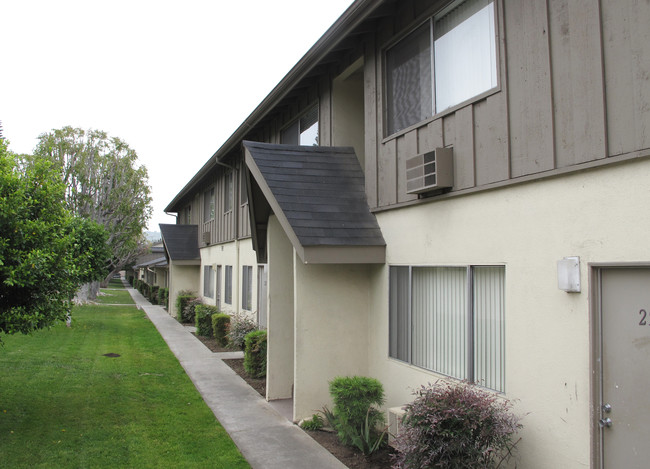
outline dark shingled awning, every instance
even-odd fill
[[[245,159],[249,174],[249,200],[254,244],[260,260],[265,258],[266,224],[271,211],[275,215],[304,263],[385,263],[385,243],[375,216],[371,213],[366,198],[363,172],[352,148],[279,145],[244,141]]]
[[[170,261],[182,264],[193,264],[200,263],[200,256],[198,242],[198,225],[193,225],[160,224],[161,234],[166,253]]]

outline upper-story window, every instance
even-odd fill
[[[188,224],[188,225],[192,223],[192,214],[191,209],[192,211],[192,206],[190,205],[189,204],[186,210],[186,224]]]
[[[386,103],[387,133],[392,134],[483,93],[497,86],[497,68],[494,0],[459,0],[450,5],[386,51],[385,59],[386,81]]]
[[[204,192],[204,222],[206,222],[215,219],[215,191],[214,187],[213,187]]]
[[[224,213],[230,212],[233,208],[234,188],[234,178],[233,171],[229,171],[226,175],[225,179],[224,190],[225,191],[224,196]]]
[[[240,186],[240,203],[242,206],[248,203],[247,180],[246,182],[245,171],[241,171]]]
[[[287,127],[281,132],[281,144],[317,146],[319,145],[318,120],[318,107],[314,106],[299,118]]]

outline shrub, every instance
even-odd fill
[[[151,286],[150,291],[149,298],[153,305],[154,304],[158,304],[158,298],[159,286]]]
[[[263,330],[257,330],[246,334],[245,339],[244,364],[245,371],[251,376],[255,378],[261,378],[266,376],[267,341],[267,333]]]
[[[201,305],[202,303],[201,298],[193,298],[187,302],[183,311],[182,316],[182,323],[196,323],[196,312],[195,310],[196,306]]]
[[[230,322],[228,328],[228,340],[231,347],[240,350],[244,350],[244,340],[246,335],[251,332],[258,330],[257,324],[245,315],[238,313],[231,315]]]
[[[342,444],[358,446],[358,438],[362,437],[366,428],[368,431],[368,443],[372,447],[377,440],[383,439],[383,433],[376,428],[385,423],[384,414],[374,407],[384,405],[384,394],[383,387],[379,381],[368,377],[354,376],[352,377],[338,377],[329,382],[329,390],[334,402],[334,406],[332,410],[333,422],[331,422]]]
[[[180,291],[176,299],[176,303],[177,315],[178,320],[183,323],[190,323],[194,321],[194,315],[192,310],[192,315],[188,317],[184,314],[187,304],[191,301],[196,299],[196,295],[192,292],[186,291]]]
[[[318,414],[313,414],[312,418],[303,420],[300,424],[300,427],[305,430],[315,431],[320,430],[324,427],[324,420],[322,416]]]
[[[228,326],[230,322],[230,316],[226,314],[221,313],[217,313],[212,315],[212,329],[213,335],[217,340],[220,345],[225,347],[228,343],[228,339],[227,334],[228,330]]]
[[[444,468],[495,468],[508,461],[516,444],[513,440],[514,433],[522,427],[519,423],[519,417],[512,414],[510,402],[468,383],[438,383],[424,387],[415,392],[416,398],[411,404],[407,405],[400,432],[394,442],[399,453],[395,457],[396,467],[405,469],[429,467]]]
[[[212,315],[218,313],[218,309],[214,306],[198,303],[194,305],[195,317],[195,323],[198,335],[208,337],[212,337]],[[190,303],[189,308],[192,303]]]
[[[161,305],[166,308],[168,307],[168,288],[160,287],[158,291],[157,303]]]

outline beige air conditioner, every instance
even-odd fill
[[[412,194],[419,194],[441,189],[450,188],[453,186],[453,150],[450,148],[436,148],[435,150],[417,155],[406,160],[407,193]]]
[[[210,244],[211,238],[211,231],[206,231],[204,232],[203,233],[203,242],[206,244]]]
[[[402,420],[406,412],[404,407],[394,407],[387,410],[388,418],[388,443],[392,446],[394,442],[395,438],[398,434],[400,430]]]

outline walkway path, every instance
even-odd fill
[[[219,354],[213,353],[206,347],[190,332],[173,318],[160,306],[151,305],[139,292],[125,285],[138,306],[144,310],[179,361],[207,404],[236,444],[243,455],[254,469],[345,469],[345,466],[298,427],[285,419],[227,365],[222,360]]]

